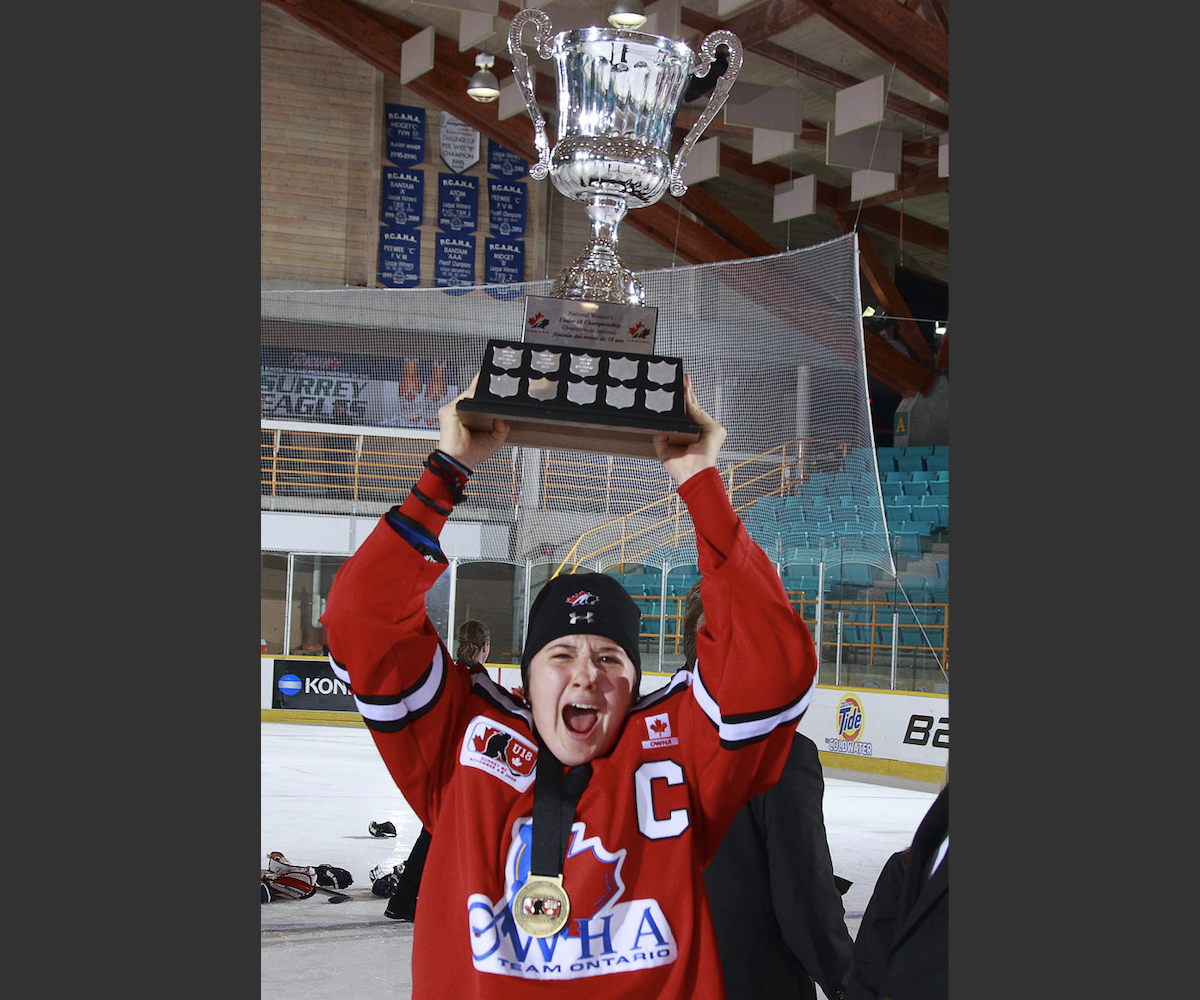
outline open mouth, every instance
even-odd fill
[[[594,706],[572,703],[564,707],[562,715],[564,725],[569,732],[578,736],[587,736],[593,731],[598,723],[599,715],[599,709]]]

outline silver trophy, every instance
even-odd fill
[[[682,361],[653,354],[657,309],[647,305],[642,284],[617,256],[618,226],[629,209],[653,205],[668,189],[678,198],[688,190],[681,174],[699,137],[723,105],[743,62],[741,43],[730,31],[717,30],[704,37],[698,57],[686,44],[655,35],[602,27],[551,33],[551,19],[544,11],[529,7],[512,18],[508,39],[514,74],[534,124],[537,161],[529,170],[535,181],[549,174],[555,187],[568,198],[584,203],[593,233],[582,254],[556,278],[549,297],[528,296],[521,342],[489,341],[474,396],[456,404],[467,426],[490,429],[493,417],[510,422],[509,444],[656,457],[651,437],[664,432],[674,442],[696,441],[700,428],[687,417]],[[539,57],[556,61],[560,115],[556,145],[550,149],[521,35],[532,21]],[[714,85],[704,112],[690,129],[673,161],[669,152],[679,106],[690,78],[706,76],[721,45],[729,51],[727,68]]]
[[[551,297],[645,306],[645,292],[637,278],[622,265],[617,254],[618,226],[629,209],[653,205],[667,190],[681,198],[688,188],[680,175],[700,135],[723,106],[742,64],[742,46],[734,33],[720,29],[704,37],[698,57],[685,43],[655,35],[610,28],[595,27],[552,34],[550,15],[534,7],[518,12],[511,22],[507,41],[514,73],[534,125],[538,162],[530,167],[530,176],[540,180],[549,173],[555,187],[565,196],[584,203],[594,232],[584,252],[557,277]],[[704,111],[688,133],[673,161],[668,153],[683,92],[691,76],[706,76],[721,44],[728,50],[728,67],[714,87]],[[559,115],[556,145],[550,150],[545,122],[535,97],[533,77],[522,44],[522,31],[533,22],[538,56],[556,61]]]

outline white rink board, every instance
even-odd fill
[[[858,760],[875,759],[945,768],[949,754],[949,699],[948,695],[885,691],[866,689],[818,687],[798,730],[816,743],[819,751],[846,758],[843,766],[854,768]]]
[[[818,686],[814,691],[812,701],[797,730],[812,739],[828,765],[861,770],[880,770],[872,762],[888,763],[945,769],[949,754],[949,697],[945,695]],[[260,708],[270,710],[273,658],[261,657]],[[488,666],[488,673],[504,687],[514,688],[520,685],[520,668]],[[642,693],[654,690],[667,681],[668,675],[644,675]]]
[[[817,686],[812,701],[797,729],[815,742],[826,764],[861,770],[877,770],[868,762],[878,761],[945,769],[949,753],[949,695]],[[640,691],[645,694],[666,683],[668,675],[646,674]],[[511,685],[519,684],[519,673],[510,683],[506,667],[502,682]],[[844,718],[841,711],[844,702],[847,710]]]

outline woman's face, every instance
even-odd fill
[[[608,752],[615,744],[635,693],[636,669],[623,648],[613,640],[597,635],[575,634],[553,640],[536,653],[530,662],[528,695],[537,731],[545,743],[563,765],[576,766]]]

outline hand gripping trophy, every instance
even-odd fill
[[[679,440],[696,440],[699,428],[685,417],[682,361],[652,354],[657,310],[646,304],[643,286],[617,255],[618,227],[628,210],[655,204],[667,190],[681,198],[688,188],[681,175],[692,148],[725,102],[742,63],[742,45],[730,31],[717,30],[703,38],[698,57],[685,43],[652,34],[602,27],[552,33],[550,15],[531,7],[512,18],[508,39],[514,74],[534,124],[537,161],[529,170],[536,181],[549,175],[555,187],[568,198],[584,203],[593,233],[581,255],[558,276],[548,297],[528,296],[521,342],[489,341],[474,398],[458,402],[465,423],[483,428],[495,415],[511,421],[510,443],[653,456],[651,436],[665,431]],[[727,67],[714,86],[706,106],[672,161],[669,149],[682,96],[691,77],[707,76],[720,45],[728,51]],[[551,150],[521,36],[531,22],[538,56],[556,63],[559,115],[557,142]]]

